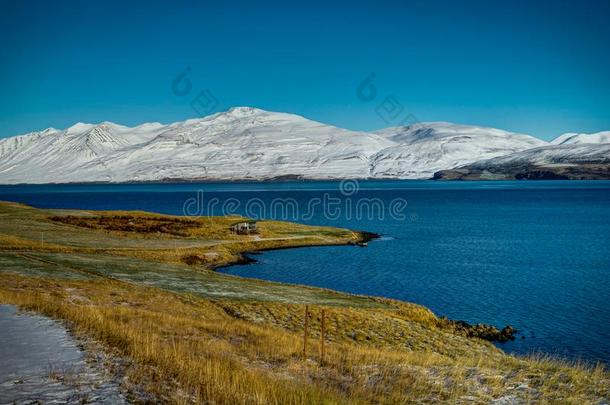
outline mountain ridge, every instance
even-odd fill
[[[267,180],[277,178],[327,179],[360,178],[383,178],[412,179],[431,178],[437,171],[453,169],[537,148],[552,148],[560,144],[589,155],[595,146],[575,147],[595,141],[599,144],[606,142],[610,133],[586,134],[564,134],[549,143],[529,135],[491,128],[441,122],[420,123],[408,126],[387,128],[370,132],[349,130],[311,120],[294,114],[267,111],[251,107],[236,107],[204,117],[167,124],[145,123],[131,128],[107,121],[97,124],[77,123],[64,130],[52,128],[0,140],[0,184],[28,183],[123,182],[183,180]]]

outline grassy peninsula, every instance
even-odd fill
[[[253,404],[464,403],[599,403],[610,399],[610,375],[603,367],[569,363],[542,357],[519,357],[507,355],[488,342],[468,335],[468,331],[440,318],[422,306],[393,300],[345,294],[327,290],[232,277],[214,272],[213,268],[242,260],[246,252],[280,248],[353,243],[369,238],[366,234],[338,228],[317,227],[274,221],[260,221],[258,235],[233,235],[228,227],[240,218],[185,218],[141,212],[43,210],[5,201],[0,204],[0,301],[65,321],[75,335],[92,339],[112,355],[126,359],[122,372],[125,389],[134,401],[143,400],[134,390],[143,389],[152,401],[175,403]],[[303,333],[306,304],[312,317],[308,319],[309,342],[303,354]],[[323,310],[325,315],[325,353],[323,359],[319,350]]]

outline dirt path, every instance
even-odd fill
[[[119,382],[109,375],[99,363],[88,361],[86,353],[78,347],[77,343],[60,323],[43,316],[20,312],[13,306],[0,304],[0,403],[97,403],[118,404],[127,403],[119,388]]]

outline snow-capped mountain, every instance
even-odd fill
[[[610,163],[610,144],[569,144],[553,145],[531,149],[491,159],[479,161],[469,165],[470,167],[481,168],[500,166],[532,165],[540,167],[558,165],[590,164],[601,163]]]
[[[379,152],[371,157],[371,175],[376,176],[393,176],[403,178],[429,178],[438,170],[457,167],[470,163],[476,160],[490,158],[548,144],[546,142],[528,135],[513,133],[497,129],[463,125],[459,125],[443,122],[433,122],[402,127],[388,128],[375,132],[395,142],[394,145]]]
[[[393,143],[375,134],[350,131],[318,123],[292,114],[274,113],[256,109],[242,107],[201,119],[187,121],[168,126],[149,142],[112,153],[103,159],[97,159],[82,167],[80,174],[86,177],[110,181],[175,179],[262,179],[283,176],[301,176],[307,178],[366,177],[368,172],[368,157],[377,151]]]
[[[133,128],[107,123],[98,125],[78,124],[63,131],[47,130],[0,141],[0,183],[26,183],[101,181],[121,182],[130,181],[150,181],[168,179],[261,179],[282,176],[299,176],[311,178],[369,177],[369,156],[395,143],[376,134],[351,131],[322,124],[291,114],[270,112],[246,107],[241,107],[200,119],[194,119],[168,125],[146,124]]]
[[[438,179],[466,179],[471,180],[484,179],[610,179],[610,143],[595,144],[591,143],[568,143],[557,145],[550,145],[526,150],[495,158],[478,161],[468,165],[435,173],[434,177]]]
[[[267,179],[285,177],[312,179],[359,178],[430,178],[435,171],[454,168],[487,159],[549,145],[544,141],[525,135],[489,128],[441,123],[425,123],[404,127],[389,128],[372,133],[347,130],[309,120],[297,115],[266,111],[248,107],[238,107],[208,117],[165,125],[157,123],[128,127],[106,122],[97,125],[80,123],[64,130],[50,129],[0,140],[0,184],[23,183],[86,182],[104,181],[109,182],[179,180],[214,180]]]
[[[17,183],[21,182],[34,183],[62,182],[67,181],[96,181],[96,178],[81,177],[80,172],[85,165],[97,160],[103,168],[102,161],[116,151],[125,150],[141,144],[155,137],[163,126],[159,124],[146,124],[131,128],[107,122],[98,125],[78,123],[62,131],[52,128],[15,137],[0,140],[0,183]]]
[[[610,143],[610,131],[604,131],[602,132],[594,133],[590,134],[582,133],[567,133],[559,136],[551,141],[551,144],[555,145],[578,144],[588,143],[593,144],[599,144]]]

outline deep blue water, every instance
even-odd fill
[[[230,274],[325,287],[348,292],[391,297],[425,305],[438,314],[471,322],[483,322],[503,326],[508,323],[519,329],[524,338],[500,345],[506,351],[520,353],[541,352],[585,360],[610,362],[610,181],[481,182],[368,181],[359,183],[359,192],[348,196],[341,193],[337,182],[233,183],[162,185],[92,185],[0,186],[0,199],[17,201],[44,208],[135,209],[182,215],[186,201],[189,213],[206,213],[208,204],[218,199],[212,210],[216,215],[230,207],[232,212],[299,221],[311,224],[340,226],[380,233],[384,236],[366,247],[324,247],[271,251],[257,256],[258,264],[223,269]],[[377,211],[358,214],[354,207],[362,198],[379,199],[384,207],[383,219]],[[388,205],[397,198],[407,201],[406,209],[399,211],[404,217],[390,216]],[[339,203],[325,210],[311,201],[325,198]]]

